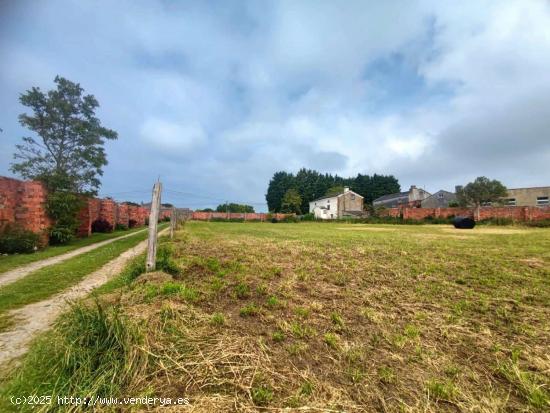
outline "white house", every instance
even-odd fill
[[[314,200],[309,203],[309,212],[314,214],[316,219],[335,219],[347,216],[360,216],[363,212],[363,197],[346,187],[341,193],[330,196],[322,197]]]

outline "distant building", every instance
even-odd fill
[[[508,193],[507,197],[502,199],[503,204],[509,206],[550,206],[550,187],[533,187],[531,188],[522,188],[508,189]]]
[[[376,207],[395,208],[401,206],[420,207],[422,201],[430,196],[431,194],[423,189],[418,188],[413,184],[408,191],[404,192],[397,193],[385,195],[374,200],[373,202],[373,206]]]
[[[320,219],[334,219],[346,217],[361,216],[363,213],[363,197],[346,187],[341,193],[329,196],[322,197],[312,201],[309,204],[309,212],[314,214],[315,218]]]
[[[444,190],[440,190],[435,193],[421,201],[421,208],[444,208],[449,207],[449,204],[457,201],[456,193],[449,192]]]

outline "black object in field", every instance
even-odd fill
[[[454,218],[453,223],[454,227],[458,229],[473,229],[475,226],[475,222],[472,218],[468,217],[458,217]]]

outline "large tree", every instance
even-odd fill
[[[464,206],[473,206],[478,207],[482,205],[480,204],[494,202],[507,195],[507,189],[499,180],[491,180],[486,177],[477,177],[474,181],[467,184],[466,186],[457,188],[457,198],[460,204]]]
[[[269,211],[276,212],[280,212],[282,199],[287,190],[294,185],[294,175],[290,173],[284,172],[276,172],[271,180],[270,180],[266,196],[266,199],[268,206]]]
[[[10,169],[25,178],[43,181],[50,189],[81,193],[96,194],[100,184],[98,177],[103,174],[103,168],[107,163],[104,147],[105,140],[117,139],[117,132],[102,126],[100,120],[94,115],[99,104],[93,95],[85,95],[82,86],[57,75],[55,81],[56,89],[43,92],[37,87],[33,87],[20,96],[20,102],[32,110],[32,114],[23,113],[19,117],[20,124],[36,133],[38,137],[24,137],[22,144],[16,145],[15,161]]]

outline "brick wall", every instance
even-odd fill
[[[288,216],[293,214],[284,214],[280,213],[276,214],[256,213],[236,213],[214,212],[204,212],[194,211],[192,215],[191,219],[195,220],[199,220],[206,221],[213,219],[242,219],[248,221],[266,221],[268,218],[268,214],[271,217],[275,217],[276,219],[281,220]]]
[[[440,218],[446,218],[452,216],[468,216],[474,218],[476,221],[481,220],[495,218],[507,218],[516,221],[526,221],[550,219],[550,207],[527,207],[521,206],[511,207],[483,207],[478,210],[474,208],[391,208],[381,211],[382,216],[397,217],[401,216],[405,219],[411,219],[420,220],[429,217]]]
[[[52,223],[47,214],[45,206],[48,192],[40,182],[32,181],[24,181],[0,176],[0,230],[9,224],[14,224],[42,235],[43,241],[47,242],[48,237],[47,232]],[[128,224],[128,219],[135,219],[139,226],[143,226],[149,213],[146,208],[124,204],[119,204],[110,199],[83,198],[83,205],[78,214],[79,224],[76,235],[83,237],[91,235],[91,223],[98,219],[105,219],[114,226],[118,223]]]

